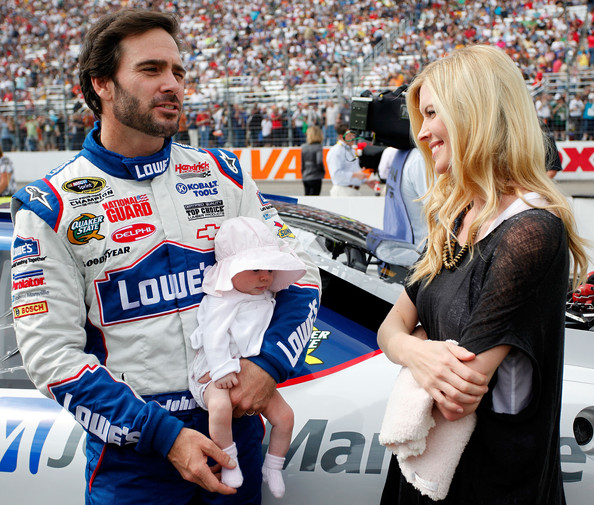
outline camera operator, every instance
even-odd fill
[[[356,139],[356,134],[349,130],[348,125],[342,123],[337,126],[338,142],[330,148],[327,157],[327,167],[333,183],[329,195],[333,197],[358,196],[360,188],[367,178],[369,176],[360,165],[353,145]]]

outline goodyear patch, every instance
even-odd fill
[[[36,302],[13,307],[13,314],[15,319],[37,314],[49,312],[48,311],[47,301],[39,301],[41,302]]]
[[[65,191],[80,194],[94,194],[99,192],[105,188],[106,182],[104,179],[96,177],[90,177],[88,178],[77,178],[69,180],[62,185],[62,189]]]
[[[101,225],[104,220],[104,216],[100,215],[98,216],[88,213],[83,213],[72,221],[68,227],[67,236],[70,242],[75,245],[82,245],[88,243],[93,238],[97,240],[103,240],[105,237],[99,234]]]

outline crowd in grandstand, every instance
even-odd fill
[[[547,73],[567,71],[568,54],[572,55],[571,66],[587,68],[594,65],[594,35],[590,35],[587,10],[565,10],[553,0],[530,1],[462,0],[451,1],[405,0],[215,0],[99,0],[84,2],[69,0],[5,0],[0,6],[0,98],[5,105],[16,100],[26,105],[26,112],[15,114],[7,106],[0,115],[0,133],[3,149],[78,149],[94,118],[82,104],[77,78],[76,62],[82,37],[91,22],[106,12],[124,6],[153,8],[178,13],[185,36],[188,103],[197,105],[188,108],[178,137],[195,145],[269,146],[303,144],[305,128],[313,123],[324,129],[326,146],[335,142],[335,123],[348,120],[348,95],[355,69],[381,41],[389,50],[376,56],[366,74],[384,87],[394,88],[412,79],[422,65],[460,46],[477,42],[500,46],[518,63],[528,81],[538,83]],[[208,95],[208,82],[232,76],[249,76],[249,85],[256,90],[262,81],[276,79],[293,88],[305,84],[335,84],[346,91],[329,101],[297,104],[241,104]],[[66,119],[61,111],[36,109],[50,86],[64,86],[71,100],[80,102]],[[564,95],[551,94],[549,106],[563,109]],[[573,128],[572,138],[582,138],[582,126]]]

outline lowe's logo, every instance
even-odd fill
[[[18,236],[14,239],[13,250],[13,262],[22,259],[37,256],[40,254],[39,241],[33,238],[25,238]]]
[[[108,325],[152,317],[187,309],[200,303],[203,296],[202,281],[206,268],[215,263],[214,253],[212,249],[204,250],[192,248],[169,242],[163,242],[131,266],[106,272],[106,277],[95,282],[102,325]]]

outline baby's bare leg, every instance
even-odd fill
[[[261,413],[271,424],[270,442],[268,452],[276,456],[284,457],[289,450],[294,424],[294,414],[292,409],[279,392],[275,391],[265,410]]]
[[[291,408],[276,390],[267,407],[262,413],[272,425],[270,436],[270,441],[268,451],[265,458],[262,470],[263,474],[263,479],[268,485],[273,495],[278,498],[283,498],[285,491],[285,487],[282,472],[286,454],[290,446],[294,422],[294,416]]]
[[[207,406],[209,415],[209,430],[211,438],[220,448],[225,448],[229,446],[233,443],[231,423],[232,425],[232,406],[228,389],[220,389],[216,387],[214,383],[210,383],[205,390],[204,395],[204,400]]]
[[[232,406],[229,394],[229,389],[218,389],[212,381],[206,388],[204,395],[204,400],[209,412],[209,430],[211,438],[216,444],[232,458],[236,461],[237,465],[234,469],[228,469],[223,467],[221,471],[221,481],[226,484],[234,488],[240,487],[243,482],[243,476],[239,466],[237,449],[232,437]]]

